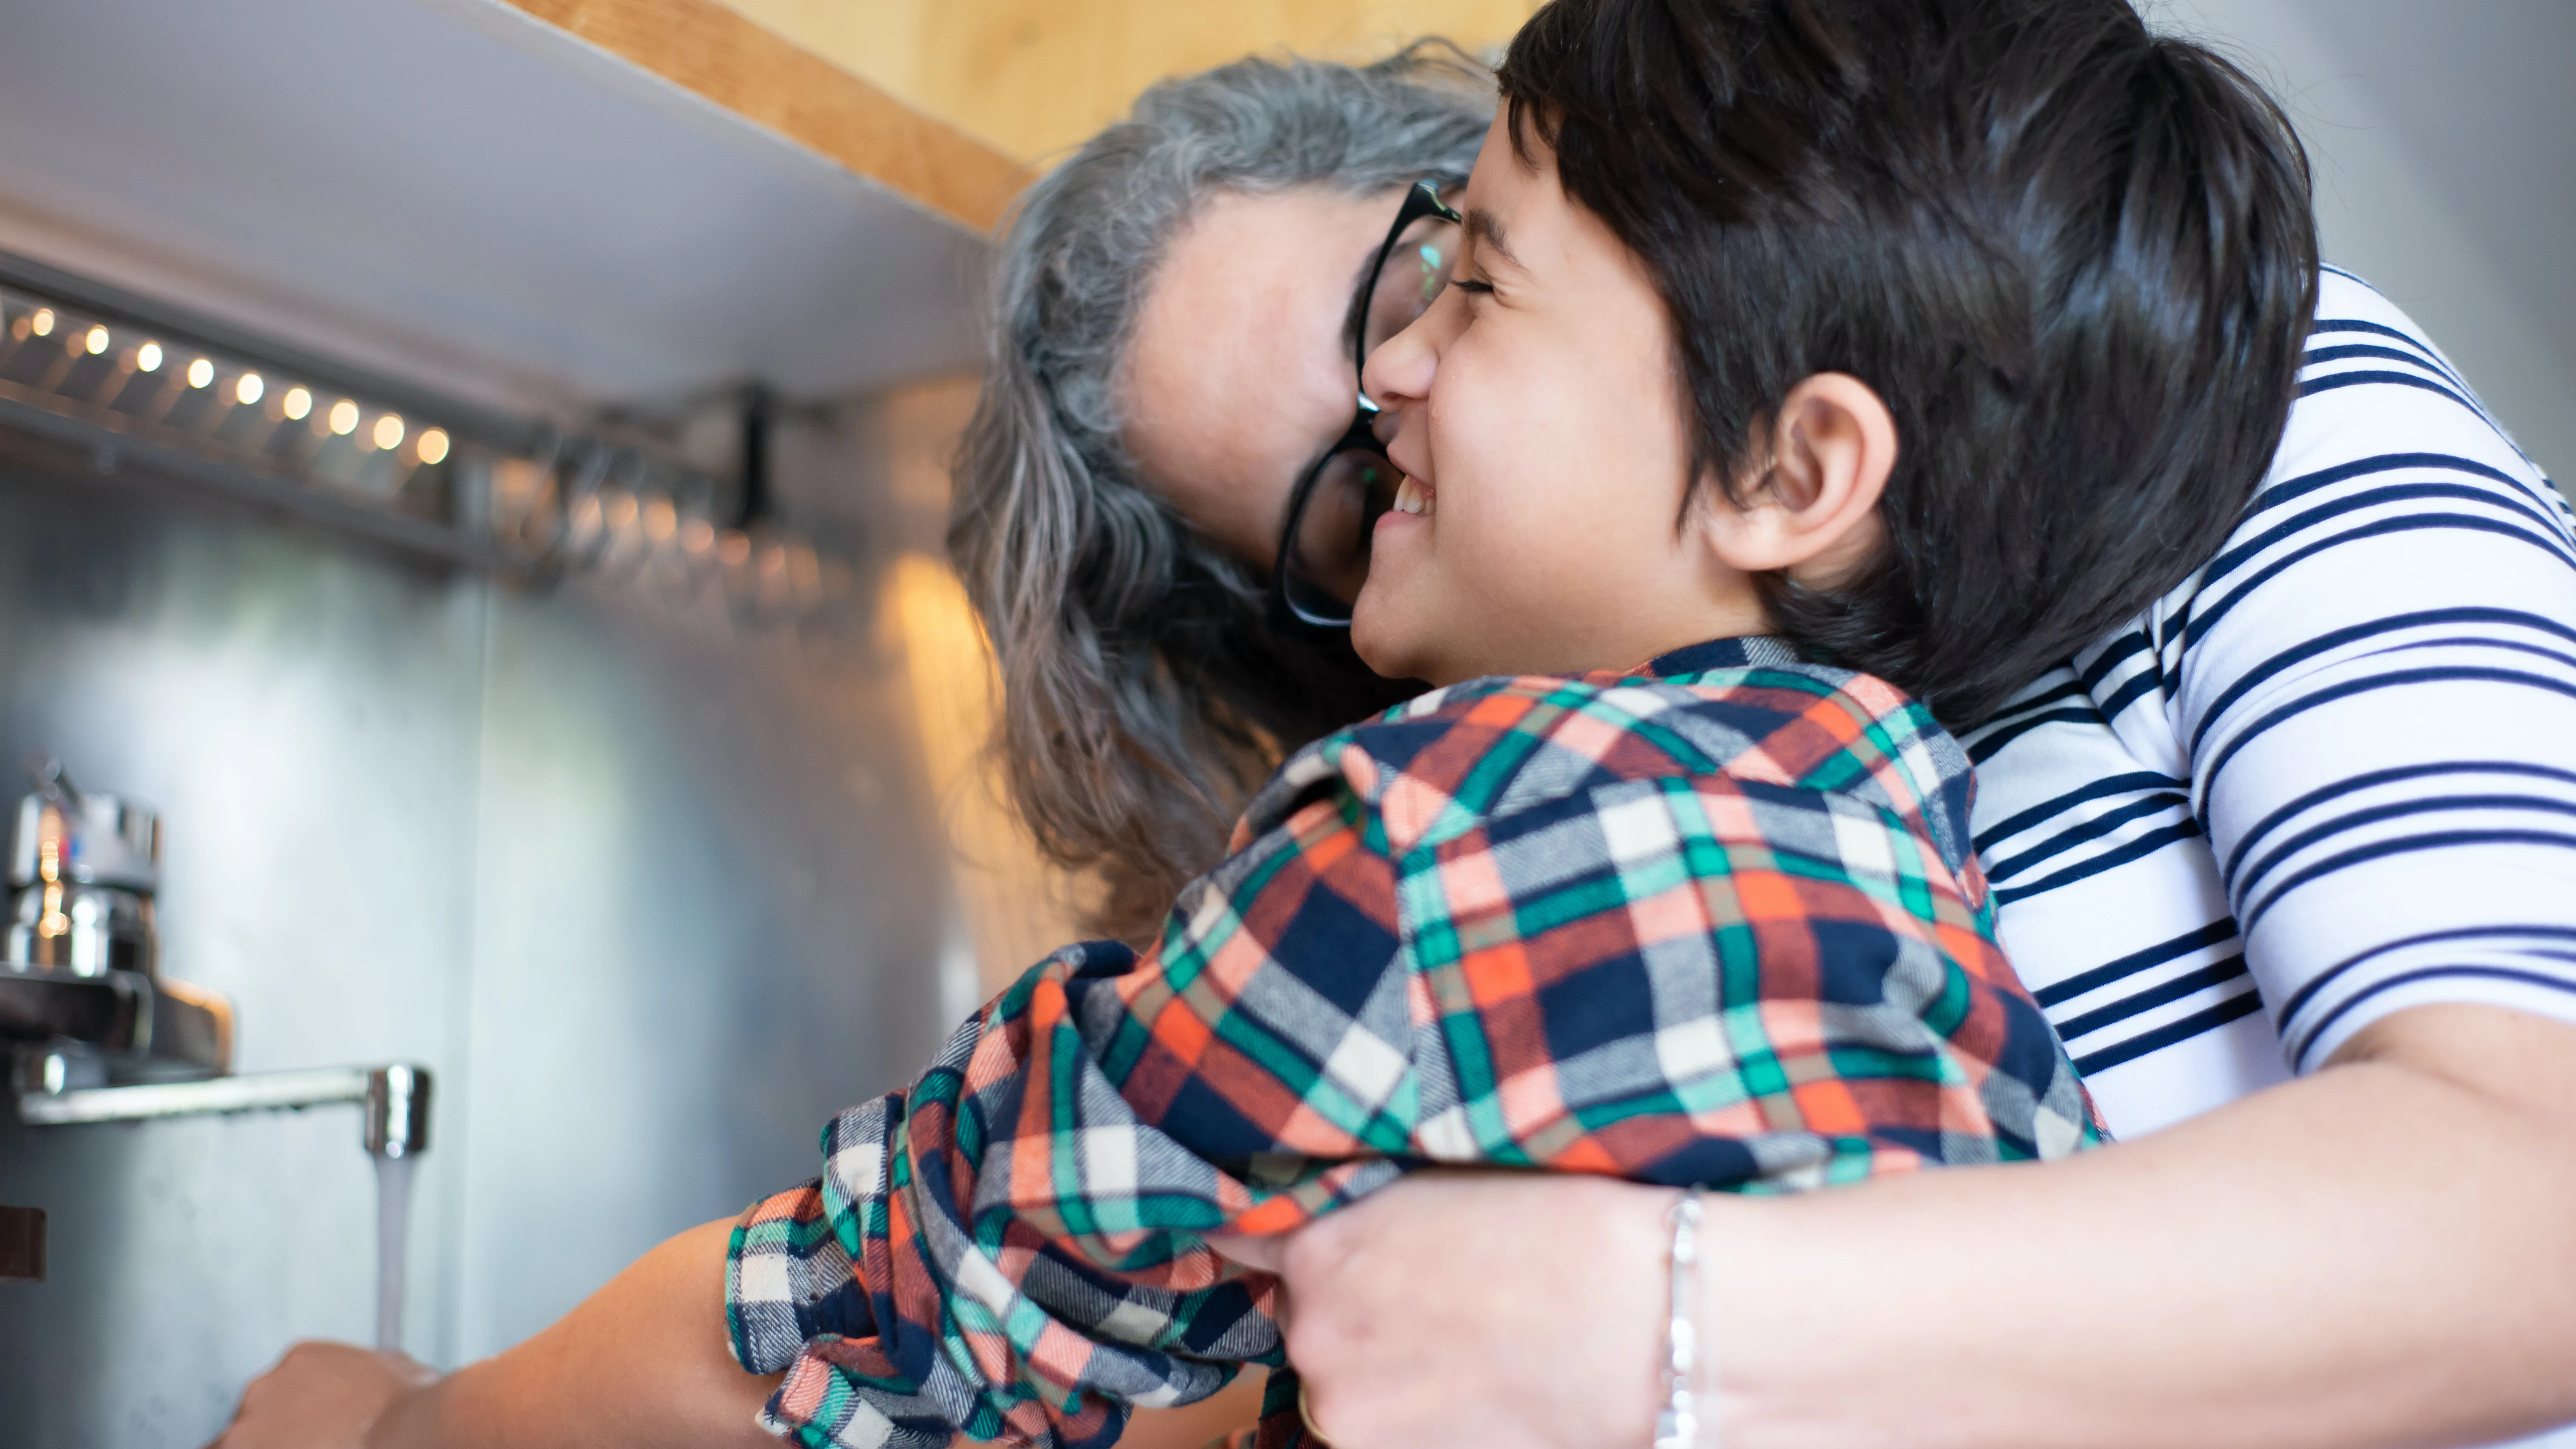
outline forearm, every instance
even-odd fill
[[[1736,1449],[2389,1449],[2477,1444],[2576,1418],[2576,1055],[2576,1028],[2490,1007],[2409,1010],[2371,1029],[2328,1070],[2165,1132],[2046,1165],[1932,1172],[1778,1199],[1710,1195],[1701,1239],[1711,1441]],[[1669,1191],[1576,1174],[1424,1174],[1288,1237],[1228,1246],[1286,1282],[1289,1350],[1325,1436],[1344,1449],[1589,1449],[1651,1438],[1666,1310]]]
[[[552,1327],[498,1356],[474,1364],[407,1396],[378,1420],[367,1449],[578,1449],[592,1445],[622,1449],[773,1449],[779,1443],[754,1425],[754,1416],[778,1379],[743,1373],[726,1349],[723,1285],[731,1219],[698,1227],[665,1242]],[[1191,1449],[1258,1418],[1261,1375],[1255,1371],[1225,1393],[1192,1408],[1138,1413],[1125,1439],[1133,1445]]]
[[[776,1442],[755,1425],[754,1416],[778,1380],[743,1372],[726,1345],[725,1277],[730,1220],[692,1228],[655,1248],[551,1327],[502,1354],[473,1364],[402,1400],[378,1419],[367,1449],[575,1449],[592,1445],[622,1449],[772,1449]]]
[[[2488,1442],[2576,1416],[2576,1068],[2576,1031],[2532,1019],[2467,1009],[2469,1028],[2430,1060],[2374,1059],[2367,1039],[2345,1064],[2145,1139],[2043,1168],[1939,1173],[1795,1199],[1711,1203],[1705,1295],[1729,1449],[1904,1444],[1910,1449],[2186,1445],[2201,1449],[2453,1445]]]

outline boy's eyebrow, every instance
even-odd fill
[[[1464,235],[1471,248],[1480,249],[1489,248],[1517,270],[1528,270],[1508,247],[1504,225],[1500,219],[1487,211],[1471,209],[1465,214]]]

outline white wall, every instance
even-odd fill
[[[2576,473],[2576,249],[2576,90],[2576,2],[2560,0],[2140,0],[2152,21],[2218,41],[2281,96],[2313,153],[2326,257],[2372,281],[2426,327],[2525,450],[2565,488]]]

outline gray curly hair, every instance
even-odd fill
[[[1138,310],[1169,240],[1208,193],[1324,186],[1360,193],[1392,190],[1427,176],[1452,184],[1469,172],[1495,104],[1489,71],[1446,42],[1424,41],[1371,66],[1253,58],[1160,84],[1022,197],[1001,241],[989,368],[958,458],[949,552],[999,657],[1003,690],[998,739],[1010,796],[1044,852],[1061,867],[1097,872],[1106,889],[1091,908],[1093,928],[1133,940],[1147,936],[1181,885],[1219,860],[1240,804],[1288,750],[1401,697],[1403,690],[1368,673],[1342,639],[1290,638],[1266,627],[1264,581],[1191,528],[1143,486],[1123,445],[1122,364]]]

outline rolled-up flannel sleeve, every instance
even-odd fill
[[[1280,1361],[1271,1282],[1213,1254],[1201,1235],[1222,1229],[1274,1232],[1390,1178],[1385,1161],[1319,1162],[1273,1150],[1301,1102],[1264,1056],[1267,1034],[1236,996],[1297,989],[1273,953],[1285,943],[1333,960],[1383,975],[1393,963],[1392,923],[1380,922],[1374,963],[1338,953],[1355,942],[1348,913],[1391,911],[1384,866],[1359,837],[1363,811],[1329,791],[1186,891],[1157,947],[1142,957],[1113,942],[1059,950],[959,1030],[916,1086],[843,1113],[826,1130],[820,1179],[753,1205],[736,1226],[727,1274],[732,1350],[746,1369],[787,1375],[763,1414],[770,1430],[815,1446],[946,1446],[955,1434],[1077,1449],[1115,1441],[1131,1408],[1185,1404],[1217,1391],[1244,1363]]]

